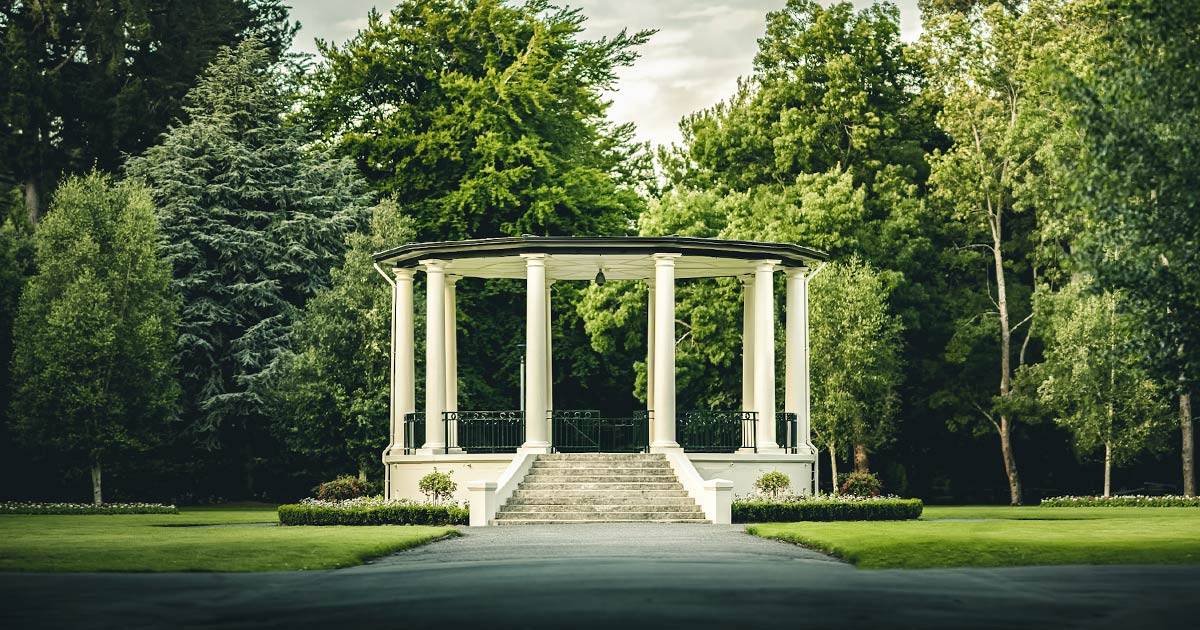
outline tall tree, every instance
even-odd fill
[[[310,77],[304,117],[343,155],[351,157],[374,189],[395,198],[401,211],[415,218],[418,240],[434,240],[521,235],[587,235],[628,233],[644,204],[640,192],[650,181],[649,155],[631,141],[632,125],[613,126],[605,117],[610,103],[604,92],[614,87],[617,69],[631,64],[651,32],[625,33],[595,40],[582,38],[585,19],[580,10],[555,7],[547,0],[405,0],[386,13],[371,12],[366,27],[345,43],[320,43],[321,61]],[[515,282],[467,280],[459,284],[460,333],[473,342],[460,344],[461,404],[510,409],[516,399],[519,350],[512,341],[524,318],[524,296]],[[572,308],[578,288],[562,282],[553,288],[556,398],[595,407],[626,398],[624,382],[627,368],[590,351],[581,321]]]
[[[888,301],[890,291],[883,277],[868,265],[854,257],[845,262],[827,264],[812,281],[810,306],[812,370],[813,424],[814,439],[829,452],[835,491],[837,486],[837,447],[855,446],[855,471],[867,472],[867,451],[883,444],[892,436],[898,407],[898,388],[902,378],[901,325],[897,316],[892,313]]]
[[[245,472],[245,491],[252,492],[255,459],[272,446],[267,397],[298,308],[329,282],[329,270],[343,258],[346,235],[364,223],[368,198],[351,162],[312,145],[310,134],[283,119],[292,110],[293,97],[269,47],[253,38],[232,49],[223,49],[185,100],[187,119],[173,126],[160,144],[128,164],[129,175],[148,183],[159,206],[176,288],[184,299],[179,345],[185,419],[207,447],[235,449]]]
[[[1195,495],[1194,426],[1191,397],[1200,382],[1200,259],[1196,255],[1200,234],[1200,136],[1200,74],[1197,70],[1197,42],[1200,37],[1200,5],[1194,2],[1154,2],[1150,0],[1080,0],[1068,4],[1065,13],[1075,26],[1070,35],[1081,43],[1075,56],[1063,59],[1059,69],[1059,92],[1082,146],[1078,152],[1066,158],[1071,171],[1071,200],[1091,227],[1079,240],[1077,253],[1102,287],[1122,291],[1144,316],[1145,324],[1157,345],[1155,370],[1161,380],[1173,382],[1178,394],[1184,494]]]
[[[1146,351],[1146,334],[1138,317],[1123,311],[1121,298],[1112,292],[1089,296],[1079,284],[1068,287],[1047,300],[1053,313],[1046,318],[1047,342],[1044,362],[1035,366],[1041,381],[1038,389],[1040,397],[1054,415],[1055,422],[1070,431],[1080,452],[1087,453],[1102,447],[1104,452],[1103,475],[1103,496],[1111,496],[1113,467],[1127,462],[1142,452],[1157,450],[1164,445],[1171,418],[1169,405],[1162,389],[1143,368],[1140,358]]]
[[[968,287],[960,300],[956,334],[950,346],[950,357],[966,361],[979,352],[992,352],[999,379],[991,397],[974,388],[972,404],[998,435],[1012,505],[1021,503],[1021,482],[1013,445],[1012,406],[1007,404],[1013,393],[1013,374],[1026,361],[1033,314],[1029,298],[1038,273],[1031,260],[1036,225],[1034,212],[1040,199],[1037,153],[1049,140],[1049,122],[1038,109],[1039,97],[1027,75],[1039,46],[1047,37],[1043,23],[1031,15],[1014,13],[997,4],[967,14],[951,13],[929,20],[924,42],[939,73],[936,85],[943,107],[937,122],[954,141],[953,146],[930,157],[933,197],[947,213],[958,236],[957,265],[981,267],[985,281]]]
[[[180,114],[182,98],[220,46],[236,43],[251,34],[264,39],[277,54],[287,49],[297,26],[287,22],[287,7],[279,0],[209,0],[199,3],[182,0],[71,0],[55,2],[21,1],[5,2],[0,10],[0,116],[0,184],[21,186],[30,222],[36,223],[53,185],[66,173],[82,173],[93,168],[115,173],[127,155],[141,153]]]
[[[177,409],[179,391],[172,359],[179,304],[170,287],[170,267],[161,257],[161,235],[149,192],[131,183],[114,184],[109,177],[94,173],[84,177],[65,180],[54,197],[53,211],[36,233],[36,272],[21,297],[12,374],[16,387],[12,411],[17,432],[25,443],[39,449],[49,445],[90,465],[94,503],[102,503],[102,466],[128,452],[146,448],[160,436]]]
[[[386,284],[377,276],[371,254],[414,238],[413,219],[402,214],[391,200],[374,207],[369,232],[350,234],[344,263],[333,271],[330,286],[310,299],[296,322],[292,350],[288,353],[273,391],[277,397],[276,428],[292,450],[323,461],[339,472],[356,471],[364,480],[371,468],[378,465],[378,456],[388,441],[389,379],[391,297]]]
[[[372,10],[366,27],[345,44],[318,43],[323,60],[312,74],[307,109],[311,123],[339,146],[339,151],[354,158],[367,179],[417,218],[418,237],[448,239],[522,234],[594,234],[626,232],[641,205],[635,187],[641,180],[629,175],[632,125],[613,126],[604,118],[609,104],[602,92],[614,86],[616,68],[629,65],[652,32],[625,33],[593,41],[580,39],[585,19],[579,9],[559,9],[542,0],[510,4],[497,0],[404,0],[385,16]]]

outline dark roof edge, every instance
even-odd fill
[[[508,254],[535,253],[585,254],[601,252],[606,254],[675,253],[750,260],[766,258],[778,258],[787,266],[802,266],[814,261],[828,260],[828,254],[820,250],[792,244],[675,236],[651,237],[592,237],[522,236],[419,243],[410,243],[375,253],[372,258],[378,263],[390,262],[397,267],[409,267],[417,265],[419,260],[435,258],[447,259],[484,257]]]

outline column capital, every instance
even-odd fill
[[[675,260],[683,255],[679,253],[656,253],[651,256],[655,261],[656,266],[674,266]]]
[[[415,270],[416,269],[397,267],[392,269],[395,279],[410,281],[414,278]]]
[[[806,266],[802,266],[798,267],[786,267],[784,271],[789,278],[800,277],[806,276],[810,268]]]
[[[459,280],[462,279],[462,276],[453,274],[446,274],[446,282],[447,288],[453,288],[454,284]]]
[[[755,277],[755,273],[750,273],[744,275],[738,276],[738,279],[743,286],[749,286],[754,284]]]
[[[765,259],[761,260],[755,261],[756,268],[756,272],[774,272],[776,268],[781,264],[781,260],[777,259]]]
[[[440,273],[444,272],[444,268],[447,263],[445,260],[437,259],[426,259],[418,261],[418,262],[424,269],[426,273],[434,272],[435,273]]]
[[[523,253],[519,256],[527,261],[527,267],[540,266],[545,266],[545,262],[547,257],[546,254],[538,253]]]

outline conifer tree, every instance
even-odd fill
[[[172,127],[157,146],[129,163],[128,173],[151,186],[169,242],[168,258],[174,269],[174,285],[183,297],[179,343],[184,417],[208,448],[236,447],[242,450],[238,458],[246,468],[245,490],[252,492],[254,460],[269,442],[266,395],[299,306],[328,283],[329,271],[343,257],[346,235],[363,223],[367,199],[351,161],[336,158],[314,144],[304,130],[285,121],[294,99],[269,47],[253,39],[220,53],[184,102],[188,118]]]

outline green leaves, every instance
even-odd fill
[[[161,236],[148,191],[131,183],[114,184],[110,178],[94,173],[84,178],[67,179],[58,189],[52,210],[35,236],[37,271],[24,292],[16,326],[17,343],[13,361],[13,380],[17,383],[12,410],[18,435],[29,445],[47,445],[92,464],[128,450],[143,450],[165,435],[166,423],[175,417],[179,394],[173,358],[178,303],[170,288],[170,268],[160,255]]]

